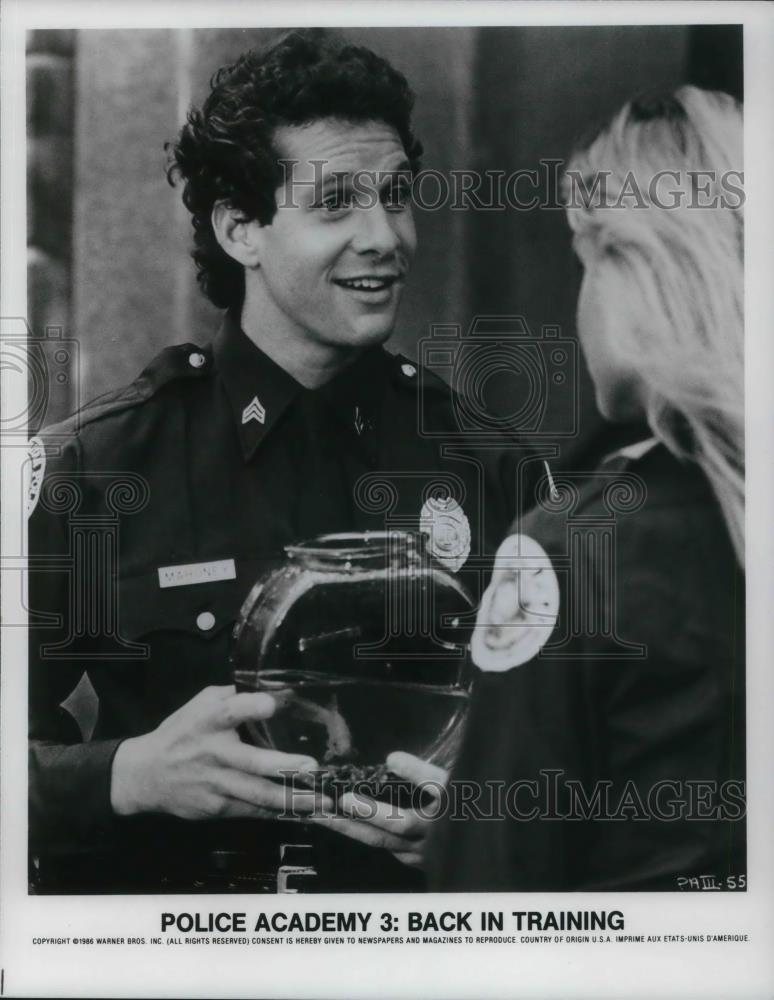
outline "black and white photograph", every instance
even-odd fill
[[[749,68],[771,54],[772,26],[749,4],[658,5],[639,21],[632,5],[528,4],[429,4],[406,5],[313,5],[231,5],[221,24],[212,5],[170,4],[170,16],[117,16],[22,16],[6,27],[3,135],[20,176],[3,167],[3,876],[2,993],[28,996],[56,981],[58,995],[153,995],[153,990],[284,996],[510,996],[522,969],[526,996],[569,994],[580,986],[614,997],[628,964],[654,976],[626,986],[633,997],[680,994],[770,996],[771,859],[755,853],[771,836],[767,666],[772,548],[766,498],[772,412],[760,398],[762,322],[771,317],[770,249],[750,239],[772,221],[771,200],[756,201],[771,127],[758,121],[762,87]],[[331,970],[347,962],[396,970],[396,982],[335,983]],[[442,969],[468,978],[411,980],[411,965]],[[317,981],[290,969],[302,958],[320,965]],[[225,980],[215,979],[218,955],[239,959]],[[166,979],[191,962],[203,979]],[[23,973],[8,942],[27,948]],[[112,954],[129,972],[110,981]],[[596,967],[610,958],[618,986]]]

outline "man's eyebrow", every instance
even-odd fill
[[[403,159],[398,166],[378,172],[383,176],[394,176],[399,174],[412,173],[412,168],[408,159]]]
[[[326,190],[332,188],[339,188],[351,184],[352,176],[359,171],[336,170],[326,174],[317,180],[315,187],[316,190]]]
[[[413,177],[413,170],[408,160],[404,160],[397,167],[381,170],[376,172],[376,179],[382,189],[392,185],[399,181]]]
[[[353,179],[359,176],[365,176],[381,186],[393,183],[397,178],[412,174],[412,169],[408,160],[403,160],[395,167],[374,170],[369,168],[357,168],[353,170],[336,170],[318,177],[314,186],[314,192],[318,195],[334,190],[340,192],[345,192],[351,190],[353,185]]]
[[[356,168],[352,170],[336,170],[323,175],[321,179],[323,186],[336,183],[350,182],[353,177],[362,175],[378,179],[385,178],[391,178],[397,175],[411,172],[412,168],[408,160],[404,160],[394,167],[377,169],[365,168]]]

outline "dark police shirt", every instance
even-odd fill
[[[101,398],[62,425],[48,429],[34,447],[30,526],[30,842],[43,851],[119,852],[126,858],[139,851],[138,870],[184,851],[218,849],[239,830],[259,854],[269,826],[241,823],[188,823],[167,817],[116,818],[110,808],[110,771],[120,740],[146,733],[208,685],[229,683],[229,635],[241,605],[257,577],[283,560],[283,546],[320,533],[400,527],[415,530],[429,489],[457,497],[471,524],[471,554],[459,574],[476,597],[489,574],[482,569],[514,514],[518,449],[478,454],[459,444],[452,393],[442,381],[380,348],[370,349],[320,390],[308,391],[254,346],[230,316],[210,349],[190,344],[166,348],[131,386]],[[100,706],[94,733],[85,741],[72,716],[61,705],[86,670]]]
[[[517,522],[510,566],[518,568],[521,608],[545,606],[548,626],[537,655],[511,653],[515,665],[481,654],[468,726],[450,787],[450,808],[430,844],[431,888],[442,890],[673,890],[699,888],[702,876],[711,877],[719,889],[743,888],[745,871],[744,774],[744,581],[720,509],[704,476],[695,465],[678,462],[662,445],[628,451],[590,475],[555,476],[555,492]],[[492,627],[494,605],[484,597],[477,628]],[[553,627],[552,590],[539,575],[556,574],[558,610]]]

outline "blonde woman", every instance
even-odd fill
[[[744,773],[744,550],[742,109],[730,97],[685,86],[667,98],[629,102],[568,164],[566,194],[574,249],[585,271],[578,306],[578,331],[602,413],[611,421],[646,421],[650,430],[642,441],[609,457],[596,471],[554,474],[536,507],[503,543],[479,615],[471,650],[479,670],[466,737],[429,853],[432,885],[437,889],[478,890],[741,889],[745,886]]]

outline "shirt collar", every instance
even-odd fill
[[[245,460],[249,460],[294,399],[303,392],[303,387],[288,373],[252,342],[242,330],[238,320],[232,312],[228,312],[215,339],[213,350],[217,368],[222,378],[235,420]]]
[[[292,403],[302,396],[319,415],[329,412],[372,462],[377,459],[380,427],[380,415],[384,381],[389,367],[389,355],[380,347],[368,348],[353,362],[322,387],[312,391],[306,389],[251,341],[243,331],[236,315],[230,311],[225,316],[214,343],[214,353],[217,369],[221,374],[235,420],[245,461],[250,459]]]
[[[329,382],[314,392],[314,397],[332,414],[342,430],[371,458],[375,458],[381,429],[380,421],[384,382],[388,370],[389,356],[380,346],[365,351],[350,365],[338,374]]]

